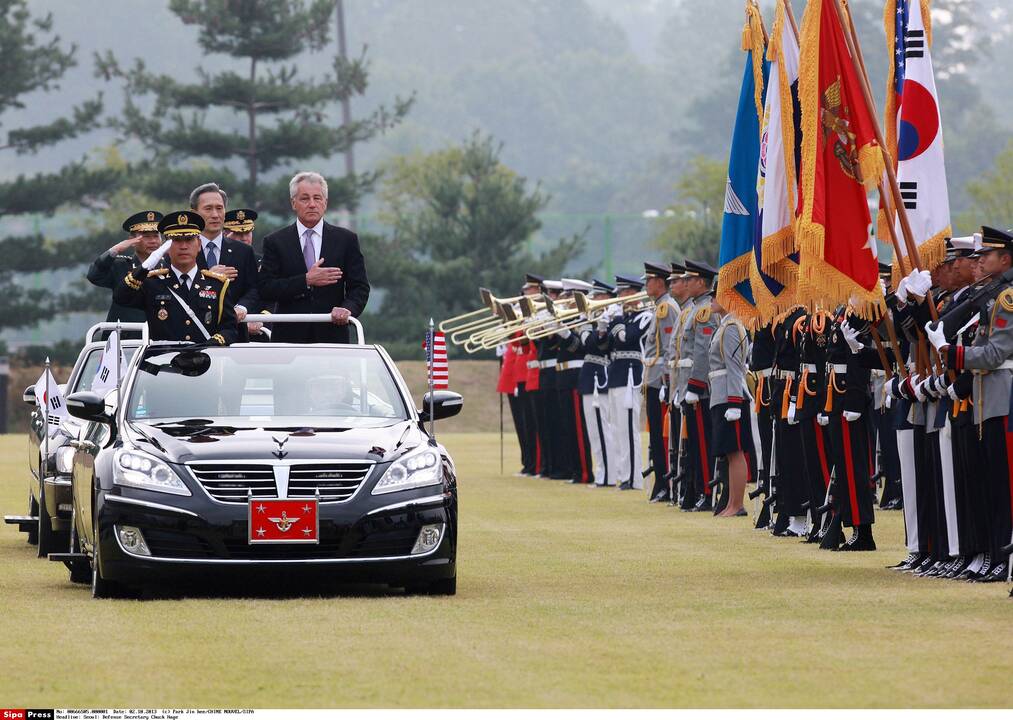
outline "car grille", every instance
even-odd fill
[[[248,498],[277,498],[277,488],[274,477],[273,465],[269,463],[193,463],[186,465],[195,478],[213,499],[226,503],[245,504]],[[352,496],[368,476],[374,463],[355,461],[351,462],[297,463],[290,466],[288,497],[294,499],[319,497],[321,503],[345,501]]]

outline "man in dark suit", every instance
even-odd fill
[[[223,232],[228,196],[216,183],[207,183],[194,189],[190,196],[190,207],[203,218],[205,227],[200,236],[201,247],[197,257],[198,267],[223,275],[230,280],[227,301],[233,306],[238,320],[242,321],[248,313],[253,314],[259,313],[262,307],[257,287],[257,260],[251,246],[225,236]],[[246,324],[240,324],[241,342],[247,339]]]
[[[327,182],[320,174],[303,171],[292,178],[289,186],[292,207],[297,217],[296,222],[265,237],[258,286],[262,302],[277,302],[276,313],[330,313],[332,323],[288,323],[275,325],[272,340],[276,342],[311,343],[316,342],[349,343],[349,317],[359,316],[365,308],[370,288],[357,235],[349,230],[327,223],[322,219],[327,205]]]

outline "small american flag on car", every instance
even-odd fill
[[[449,373],[445,335],[440,331],[428,330],[423,346],[426,351],[427,363],[429,374],[428,379],[434,390],[445,390],[449,388]]]

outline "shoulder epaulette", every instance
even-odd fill
[[[149,271],[148,277],[161,277],[169,274],[169,268],[163,268],[159,268]]]
[[[202,269],[201,272],[202,276],[215,279],[221,282],[225,282],[228,278],[224,275],[220,273],[215,272],[206,269]]]
[[[1013,313],[1013,287],[1007,288],[999,295],[998,301],[1001,308],[1004,312]]]
[[[705,323],[709,321],[711,317],[711,309],[710,305],[706,305],[697,311],[695,317],[695,322]]]

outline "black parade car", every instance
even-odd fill
[[[66,563],[77,581],[90,577],[95,597],[129,594],[140,586],[167,585],[179,574],[250,572],[258,577],[298,569],[361,582],[383,583],[412,592],[450,595],[456,592],[457,493],[454,461],[426,430],[426,421],[456,415],[462,407],[461,395],[439,390],[417,410],[395,364],[381,346],[363,344],[352,345],[248,343],[219,348],[150,341],[135,352],[121,389],[103,397],[84,391],[66,398],[69,412],[85,421],[73,459],[73,531],[71,552],[49,556]]]

